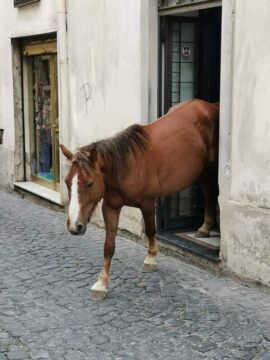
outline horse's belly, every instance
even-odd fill
[[[159,173],[159,179],[162,193],[161,196],[167,196],[184,189],[189,186],[197,180],[203,169],[205,165],[205,159],[190,155],[183,161],[176,158],[166,162],[162,167]]]

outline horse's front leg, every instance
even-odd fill
[[[155,238],[156,229],[155,224],[155,200],[142,204],[141,208],[140,208],[144,219],[145,225],[145,232],[148,239],[148,253],[144,261],[144,263],[142,269],[143,272],[152,272],[157,270],[157,264],[156,260],[157,250],[157,246]]]
[[[117,232],[120,210],[121,209],[115,209],[110,207],[104,200],[102,206],[102,210],[105,224],[106,232],[104,246],[104,256],[102,268],[99,276],[98,280],[91,288],[90,298],[93,300],[102,300],[106,297],[107,291],[107,287],[109,280],[109,274],[111,263],[112,258],[114,254],[115,248],[115,240]]]

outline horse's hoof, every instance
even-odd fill
[[[157,265],[155,264],[148,264],[144,263],[142,268],[141,271],[144,272],[153,272],[157,271]]]
[[[90,299],[96,301],[104,300],[106,298],[107,292],[105,291],[92,290],[91,288],[90,293]]]
[[[210,234],[202,231],[200,230],[199,230],[195,233],[194,237],[199,238],[206,238],[210,236]]]

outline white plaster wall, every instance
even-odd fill
[[[231,39],[223,30],[223,54],[222,61],[227,64],[222,67],[221,100],[221,139],[220,188],[221,222],[222,240],[221,255],[228,269],[243,277],[270,285],[270,253],[269,248],[270,236],[270,131],[269,110],[270,88],[270,37],[265,35],[270,33],[270,24],[269,20],[270,4],[268,0],[262,0],[258,3],[251,0],[223,1],[223,12],[224,29],[229,28],[233,30]],[[225,75],[232,75],[227,79]]]
[[[270,33],[270,23],[269,19],[270,9],[270,2],[266,0],[261,0],[259,5],[251,0],[237,0],[235,12],[234,70],[233,96],[232,149],[232,171],[231,194],[232,200],[256,206],[270,208],[270,125],[269,110],[270,88],[270,36],[264,36]]]
[[[68,0],[68,35],[70,86],[73,132],[72,146],[74,147],[109,136],[133,123],[148,122],[148,89],[148,74],[144,69],[148,70],[148,14],[143,18],[144,13],[148,11],[148,0],[113,0],[80,0],[79,5],[75,1]]]
[[[257,282],[257,281],[270,287],[270,220],[269,209],[263,209],[244,204],[236,203],[229,201],[223,208],[222,214],[223,218],[222,233],[222,257],[227,270],[243,278]]]
[[[14,152],[15,142],[14,119],[13,85],[12,70],[12,57],[11,38],[45,33],[55,31],[56,29],[56,0],[43,0],[39,3],[34,4],[20,8],[13,8],[13,1],[0,0],[0,90],[0,128],[4,128],[4,144],[0,145],[1,172],[0,177],[0,186],[10,186],[13,179],[14,167]]]

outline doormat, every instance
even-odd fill
[[[213,231],[210,232],[210,236],[206,238],[199,238],[195,237],[196,232],[195,231],[193,232],[187,232],[175,233],[175,235],[180,237],[191,241],[198,244],[206,247],[212,250],[219,250],[220,248],[220,233]]]

